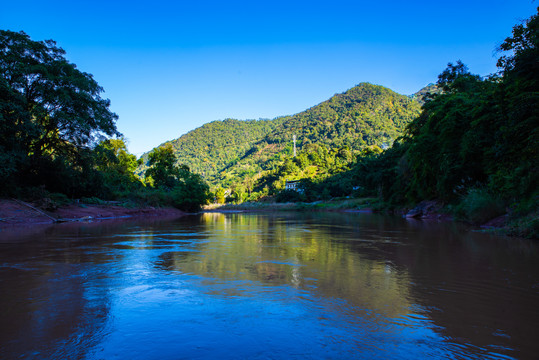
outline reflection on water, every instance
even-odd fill
[[[296,219],[276,218],[236,215],[210,214],[203,214],[201,233],[219,234],[220,242],[197,242],[197,251],[163,251],[157,265],[164,269],[204,276],[217,283],[239,281],[245,284],[287,286],[310,293],[315,292],[319,296],[346,300],[347,304],[358,311],[390,317],[406,314],[409,307],[407,290],[409,281],[405,272],[393,271],[392,266],[383,259],[366,259],[358,252],[350,252],[349,241],[358,241],[358,235],[347,225],[322,226]],[[249,296],[253,288],[232,286],[224,294],[231,290],[236,297],[245,293]],[[328,241],[328,238],[343,239],[347,242]]]
[[[11,234],[0,242],[0,358],[125,359],[258,358],[478,358],[534,358],[539,352],[534,326],[539,322],[539,274],[538,247],[534,242],[475,233],[454,224],[426,223],[368,214],[226,214],[210,213],[167,221],[126,221],[119,223],[75,224],[46,227],[41,233]]]

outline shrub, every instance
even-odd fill
[[[285,189],[278,193],[275,198],[276,202],[280,203],[291,202],[299,202],[303,199],[302,198],[300,193],[294,190],[289,189]]]
[[[506,211],[504,202],[498,197],[483,188],[472,188],[467,193],[462,199],[462,200],[455,208],[455,212],[458,217],[475,224],[479,224],[484,223],[498,216],[503,215]]]
[[[67,205],[71,203],[71,201],[65,194],[59,193],[52,193],[48,195],[52,202],[53,202],[58,206],[60,206]]]
[[[81,203],[91,205],[101,205],[106,204],[106,202],[96,197],[84,197],[80,199],[80,201]]]

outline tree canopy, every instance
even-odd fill
[[[200,175],[192,173],[187,165],[176,165],[176,160],[171,143],[166,144],[151,151],[148,155],[150,167],[146,170],[145,174],[148,182],[155,187],[171,193],[170,200],[173,205],[183,210],[194,211],[198,210],[200,206],[207,203],[212,197],[209,191],[209,187]]]
[[[101,97],[103,90],[90,74],[81,71],[64,57],[65,51],[57,46],[53,40],[33,41],[26,33],[0,30],[0,116],[2,120],[0,140],[0,158],[4,160],[0,172],[0,176],[18,177],[31,184],[37,185],[41,182],[54,181],[43,177],[46,168],[51,168],[51,163],[69,163],[73,165],[80,160],[75,153],[84,147],[95,144],[102,136],[119,135],[115,123],[118,116],[109,110],[110,101]]]
[[[180,168],[176,164],[176,157],[174,154],[173,149],[171,144],[166,144],[151,151],[148,155],[148,163],[149,167],[145,172],[145,176],[157,187],[163,187],[170,188],[174,187],[180,174]]]
[[[100,132],[110,136],[118,134],[115,124],[118,116],[109,110],[110,100],[101,98],[103,88],[94,80],[92,75],[81,71],[64,57],[65,51],[57,46],[53,40],[33,41],[23,32],[16,32],[1,30],[0,35],[0,73],[7,86],[22,97],[25,106],[22,110],[26,111],[34,125],[40,133],[39,139],[31,149],[38,154],[48,151],[56,151],[60,144],[67,141],[79,146],[89,144]],[[27,114],[21,113],[21,117]]]
[[[462,62],[450,63],[437,79],[437,93],[427,96],[420,115],[407,126],[406,133],[393,147],[380,154],[360,159],[341,179],[350,177],[363,194],[378,195],[388,202],[402,204],[434,199],[441,200],[455,209],[455,213],[473,221],[485,221],[494,216],[504,214],[508,208],[515,219],[527,216],[531,219],[518,234],[539,237],[539,224],[537,220],[539,201],[539,14],[535,14],[527,20],[513,28],[513,35],[505,40],[499,48],[504,53],[498,62],[499,72],[485,78],[472,74]]]

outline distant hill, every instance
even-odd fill
[[[291,153],[293,145],[293,135],[297,136],[297,151],[312,143],[330,148],[348,147],[351,151],[356,152],[369,145],[388,146],[403,133],[404,127],[420,113],[420,104],[407,96],[401,95],[385,87],[366,83],[362,83],[349,90],[300,113],[271,120],[245,121],[228,119],[209,123],[170,142],[175,150],[179,162],[188,165],[192,171],[203,175],[210,184],[228,187],[241,180],[265,170]]]
[[[406,125],[419,114],[420,108],[419,103],[382,86],[362,83],[341,94],[337,94],[328,100],[305,111],[285,119],[282,125],[266,136],[265,140],[269,143],[277,143],[285,141],[291,141],[292,135],[296,135],[300,142],[300,146],[312,143],[322,144],[334,147],[349,146],[355,150],[367,145],[390,143],[397,137],[401,135]]]
[[[436,94],[440,92],[440,90],[437,86],[436,84],[431,83],[412,95],[410,95],[410,98],[415,100],[421,105],[425,104],[426,97],[430,94]]]
[[[257,142],[277,127],[282,121],[278,119],[270,120],[246,120],[226,119],[208,123],[187,133],[179,138],[166,142],[171,143],[179,164],[186,164],[193,172],[203,175],[209,183],[214,183],[222,169],[233,164],[247,152]],[[139,169],[139,173],[143,173],[146,168],[148,152],[142,156],[143,164]]]
[[[420,106],[418,102],[404,95],[400,95],[385,87],[368,83],[362,83],[341,94],[336,94],[332,98],[296,115],[281,118],[282,123],[260,141],[241,159],[234,166],[223,169],[220,179],[219,184],[225,188],[241,182],[245,179],[272,169],[278,167],[281,162],[292,154],[293,142],[293,134],[297,137],[297,152],[301,151],[306,147],[313,145],[323,146],[332,149],[348,147],[355,155],[366,146],[377,145],[383,148],[391,145],[394,140],[402,134],[407,124],[420,114]]]

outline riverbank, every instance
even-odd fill
[[[239,204],[212,204],[204,206],[203,209],[206,212],[255,212],[260,211],[264,212],[283,211],[320,211],[371,212],[373,211],[372,205],[377,201],[373,198],[362,198],[360,199],[342,199],[322,201],[318,201],[310,203],[295,203],[291,202],[287,203],[265,202],[246,202]]]
[[[287,203],[265,202],[247,202],[240,204],[212,204],[204,207],[204,211],[211,212],[236,212],[243,211],[247,212],[266,211],[324,211],[347,212],[378,212],[396,215],[408,218],[451,221],[455,219],[451,215],[443,211],[443,207],[439,202],[433,201],[429,201],[423,202],[412,208],[403,207],[399,208],[389,208],[377,198],[340,198],[323,201],[318,201],[310,203],[295,203],[291,202]]]
[[[47,210],[40,208],[39,204],[9,199],[0,199],[0,228],[44,224],[49,224],[59,222],[92,221],[97,221],[124,218],[139,217],[171,217],[184,215],[186,213],[174,208],[138,207],[126,207],[116,203],[94,204],[74,203],[60,206],[53,210]]]
[[[117,202],[103,202],[99,204],[90,204],[78,202],[62,205],[52,210],[45,210],[43,204],[9,199],[0,199],[0,228],[17,227],[35,225],[51,224],[61,222],[98,221],[141,217],[148,218],[168,218],[184,216],[186,212],[170,207],[139,207],[127,206]],[[203,212],[261,212],[296,211],[363,212],[376,212],[391,213],[403,217],[433,221],[458,221],[439,204],[435,202],[424,202],[413,208],[401,208],[388,210],[375,198],[362,198],[358,199],[338,199],[308,203],[247,202],[240,204],[213,204],[203,207]],[[473,224],[481,229],[511,236],[537,238],[537,219],[530,217],[512,219],[506,214],[489,220],[485,223]]]
[[[410,219],[430,221],[456,221],[463,222],[475,227],[479,230],[493,232],[503,235],[531,238],[538,238],[538,225],[539,221],[534,214],[520,217],[514,215],[505,214],[477,223],[473,223],[456,217],[438,201],[424,201],[413,207],[387,208],[387,204],[381,203],[377,198],[361,198],[359,199],[338,199],[308,203],[286,203],[264,202],[248,202],[240,204],[215,204],[204,206],[204,212],[262,212],[285,211],[324,211],[347,212],[378,212],[397,215]]]

